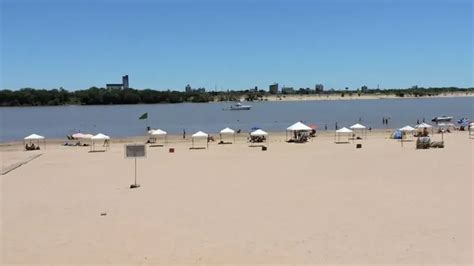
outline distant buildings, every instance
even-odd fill
[[[126,76],[122,76],[122,83],[114,83],[106,84],[106,88],[109,89],[129,89],[129,79],[128,75],[124,75]]]
[[[122,81],[123,89],[129,89],[129,76],[127,75],[123,76],[122,77]]]
[[[361,87],[361,92],[367,92],[368,91],[368,87],[365,85]]]
[[[324,87],[323,84],[316,84],[315,87],[315,91],[316,93],[320,93],[324,91]]]
[[[279,90],[279,86],[278,83],[275,83],[269,86],[269,90],[270,94],[278,94]]]
[[[205,92],[205,88],[203,88],[193,89],[190,84],[187,84],[185,87],[185,91],[186,93],[197,92],[203,93]]]
[[[187,84],[185,88],[185,92],[189,93],[192,92],[192,88],[191,88],[190,84]]]
[[[294,88],[292,87],[284,87],[286,86],[282,87],[282,90],[281,90],[283,94],[292,94],[294,92]]]

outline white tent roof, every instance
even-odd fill
[[[432,128],[432,126],[426,123],[423,123],[416,125],[415,128]]]
[[[353,125],[349,128],[352,129],[366,129],[366,128],[365,126],[358,123],[357,123]]]
[[[221,130],[220,133],[223,134],[233,134],[236,132],[232,129],[227,127],[227,128]]]
[[[202,131],[199,131],[192,135],[193,138],[198,137],[208,137],[208,134]]]
[[[312,128],[306,125],[301,122],[298,122],[294,124],[287,128],[288,131],[307,131],[312,130]]]
[[[103,140],[110,139],[110,137],[101,133],[100,133],[96,135],[91,138],[93,140]]]
[[[167,135],[167,132],[163,130],[159,129],[155,130],[150,130],[150,134],[153,135]]]
[[[474,126],[474,122],[472,122],[468,125],[472,127]]]
[[[44,137],[36,134],[32,134],[24,138],[26,140],[37,140],[44,139]]]
[[[350,133],[354,132],[352,130],[345,127],[342,128],[338,130],[336,130],[336,133]]]
[[[250,133],[251,136],[261,136],[268,135],[268,133],[260,129],[256,130]]]
[[[416,129],[408,125],[399,129],[401,131],[413,131]]]

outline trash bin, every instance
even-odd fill
[[[262,146],[262,151],[267,151],[267,147],[266,146]]]
[[[169,153],[174,153],[175,149],[173,148],[169,148]]]
[[[358,143],[360,144],[356,144],[356,148],[358,149],[362,148],[362,144]]]

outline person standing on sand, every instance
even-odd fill
[[[336,122],[335,125],[335,129],[338,130],[338,122]]]
[[[327,131],[327,122],[325,125],[325,131]]]
[[[183,139],[187,138],[186,137],[186,132],[184,128],[183,130]]]

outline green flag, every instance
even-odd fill
[[[148,117],[148,113],[146,113],[142,114],[139,118],[141,121],[143,119],[147,119]]]

